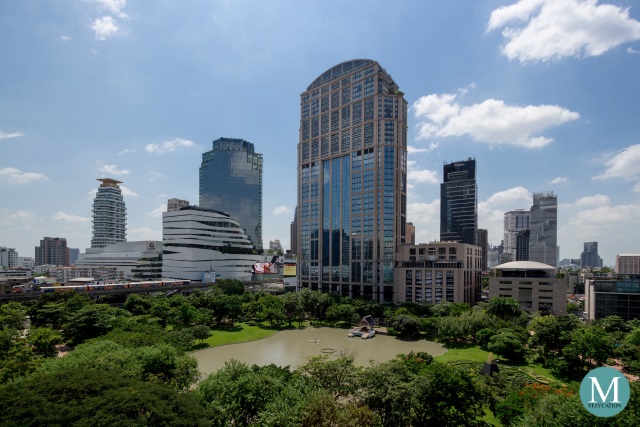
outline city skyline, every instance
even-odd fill
[[[614,265],[616,253],[639,253],[640,151],[636,121],[640,88],[633,83],[640,70],[640,11],[631,0],[617,2],[565,0],[535,2],[501,1],[434,4],[412,1],[397,4],[389,14],[376,13],[382,1],[366,8],[330,1],[321,6],[285,1],[273,4],[250,2],[149,5],[106,0],[45,5],[28,1],[8,3],[0,12],[0,45],[6,54],[0,91],[0,246],[16,249],[21,257],[32,256],[33,249],[44,236],[62,236],[73,248],[88,248],[91,240],[91,204],[95,194],[95,179],[107,176],[124,182],[123,193],[127,207],[127,240],[160,240],[162,235],[161,215],[170,197],[198,201],[198,167],[202,153],[217,136],[226,135],[251,141],[264,156],[263,185],[263,245],[278,238],[288,250],[290,225],[296,203],[296,154],[301,90],[323,70],[352,58],[368,58],[382,64],[399,83],[408,103],[408,159],[407,220],[416,226],[416,243],[438,240],[442,164],[473,156],[478,164],[478,227],[488,230],[489,244],[500,244],[505,212],[531,207],[532,193],[552,191],[558,196],[558,242],[561,258],[579,258],[585,242],[596,241],[605,265]],[[584,30],[578,35],[568,32],[577,26]],[[581,16],[595,17],[590,23]]]

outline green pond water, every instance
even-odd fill
[[[205,375],[224,367],[225,362],[232,358],[250,365],[256,364],[262,366],[272,363],[279,366],[290,366],[294,368],[304,364],[310,356],[327,355],[331,358],[336,358],[343,354],[354,355],[356,364],[362,366],[368,366],[370,361],[383,362],[394,358],[397,354],[422,351],[435,356],[443,353],[447,350],[440,344],[424,340],[408,341],[389,336],[377,334],[372,339],[348,338],[346,329],[322,328],[309,327],[301,330],[288,330],[279,332],[269,338],[245,343],[226,345],[206,349],[192,353],[198,362],[199,370]]]

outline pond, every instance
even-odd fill
[[[191,353],[198,361],[199,370],[205,375],[216,371],[224,366],[225,362],[232,358],[250,365],[256,364],[262,366],[272,363],[279,366],[289,366],[295,368],[306,363],[308,357],[326,354],[332,360],[343,354],[354,355],[356,364],[362,366],[368,366],[370,361],[383,362],[394,358],[398,354],[407,354],[412,351],[417,352],[426,352],[434,356],[442,354],[447,351],[443,346],[437,343],[424,340],[408,341],[385,335],[378,334],[372,339],[351,338],[347,337],[348,331],[344,329],[308,327],[304,329],[281,331],[268,338],[251,342],[214,347]]]

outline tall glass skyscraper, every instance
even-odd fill
[[[91,242],[91,248],[101,248],[108,245],[126,241],[126,208],[119,184],[122,182],[109,178],[96,179],[101,183],[93,203],[93,236]]]
[[[395,254],[405,241],[406,213],[407,103],[397,85],[388,73],[375,61],[362,59],[344,62],[329,69],[316,78],[300,96],[301,117],[298,150],[298,244],[298,285],[323,292],[333,292],[349,297],[365,297],[381,302],[393,302],[394,282],[393,266]]]
[[[556,267],[558,263],[557,234],[557,197],[550,191],[545,193],[533,193],[533,206],[531,207],[530,224],[529,261],[533,261],[542,263]]]
[[[476,172],[476,159],[470,159],[458,162],[445,163],[443,169],[443,181],[441,188],[440,241],[457,241],[468,244],[476,245],[478,224],[477,215],[477,195]]]
[[[199,204],[201,208],[211,209],[228,213],[233,219],[238,221],[257,250],[262,250],[263,246],[262,237],[262,172],[263,158],[262,154],[255,153],[254,144],[241,139],[221,138],[213,142],[212,151],[203,153],[199,174]]]

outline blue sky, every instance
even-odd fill
[[[32,256],[42,236],[66,237],[70,246],[85,250],[91,240],[91,203],[100,177],[110,177],[123,181],[128,217],[128,240],[162,239],[161,214],[170,196],[198,202],[198,170],[203,152],[220,136],[250,140],[264,156],[263,236],[266,244],[277,237],[289,248],[289,227],[296,201],[296,157],[299,123],[299,96],[317,76],[338,63],[355,58],[375,59],[395,78],[410,105],[408,220],[415,223],[419,243],[439,237],[439,194],[443,163],[474,157],[478,162],[479,226],[488,229],[492,244],[501,243],[504,211],[531,206],[531,192],[554,191],[559,198],[559,241],[561,258],[578,258],[585,241],[597,241],[606,265],[614,263],[616,253],[640,253],[640,6],[629,0],[608,3],[594,0],[440,1],[164,1],[100,0],[68,1],[25,0],[3,3],[0,13],[0,245],[16,248],[21,256]]]

